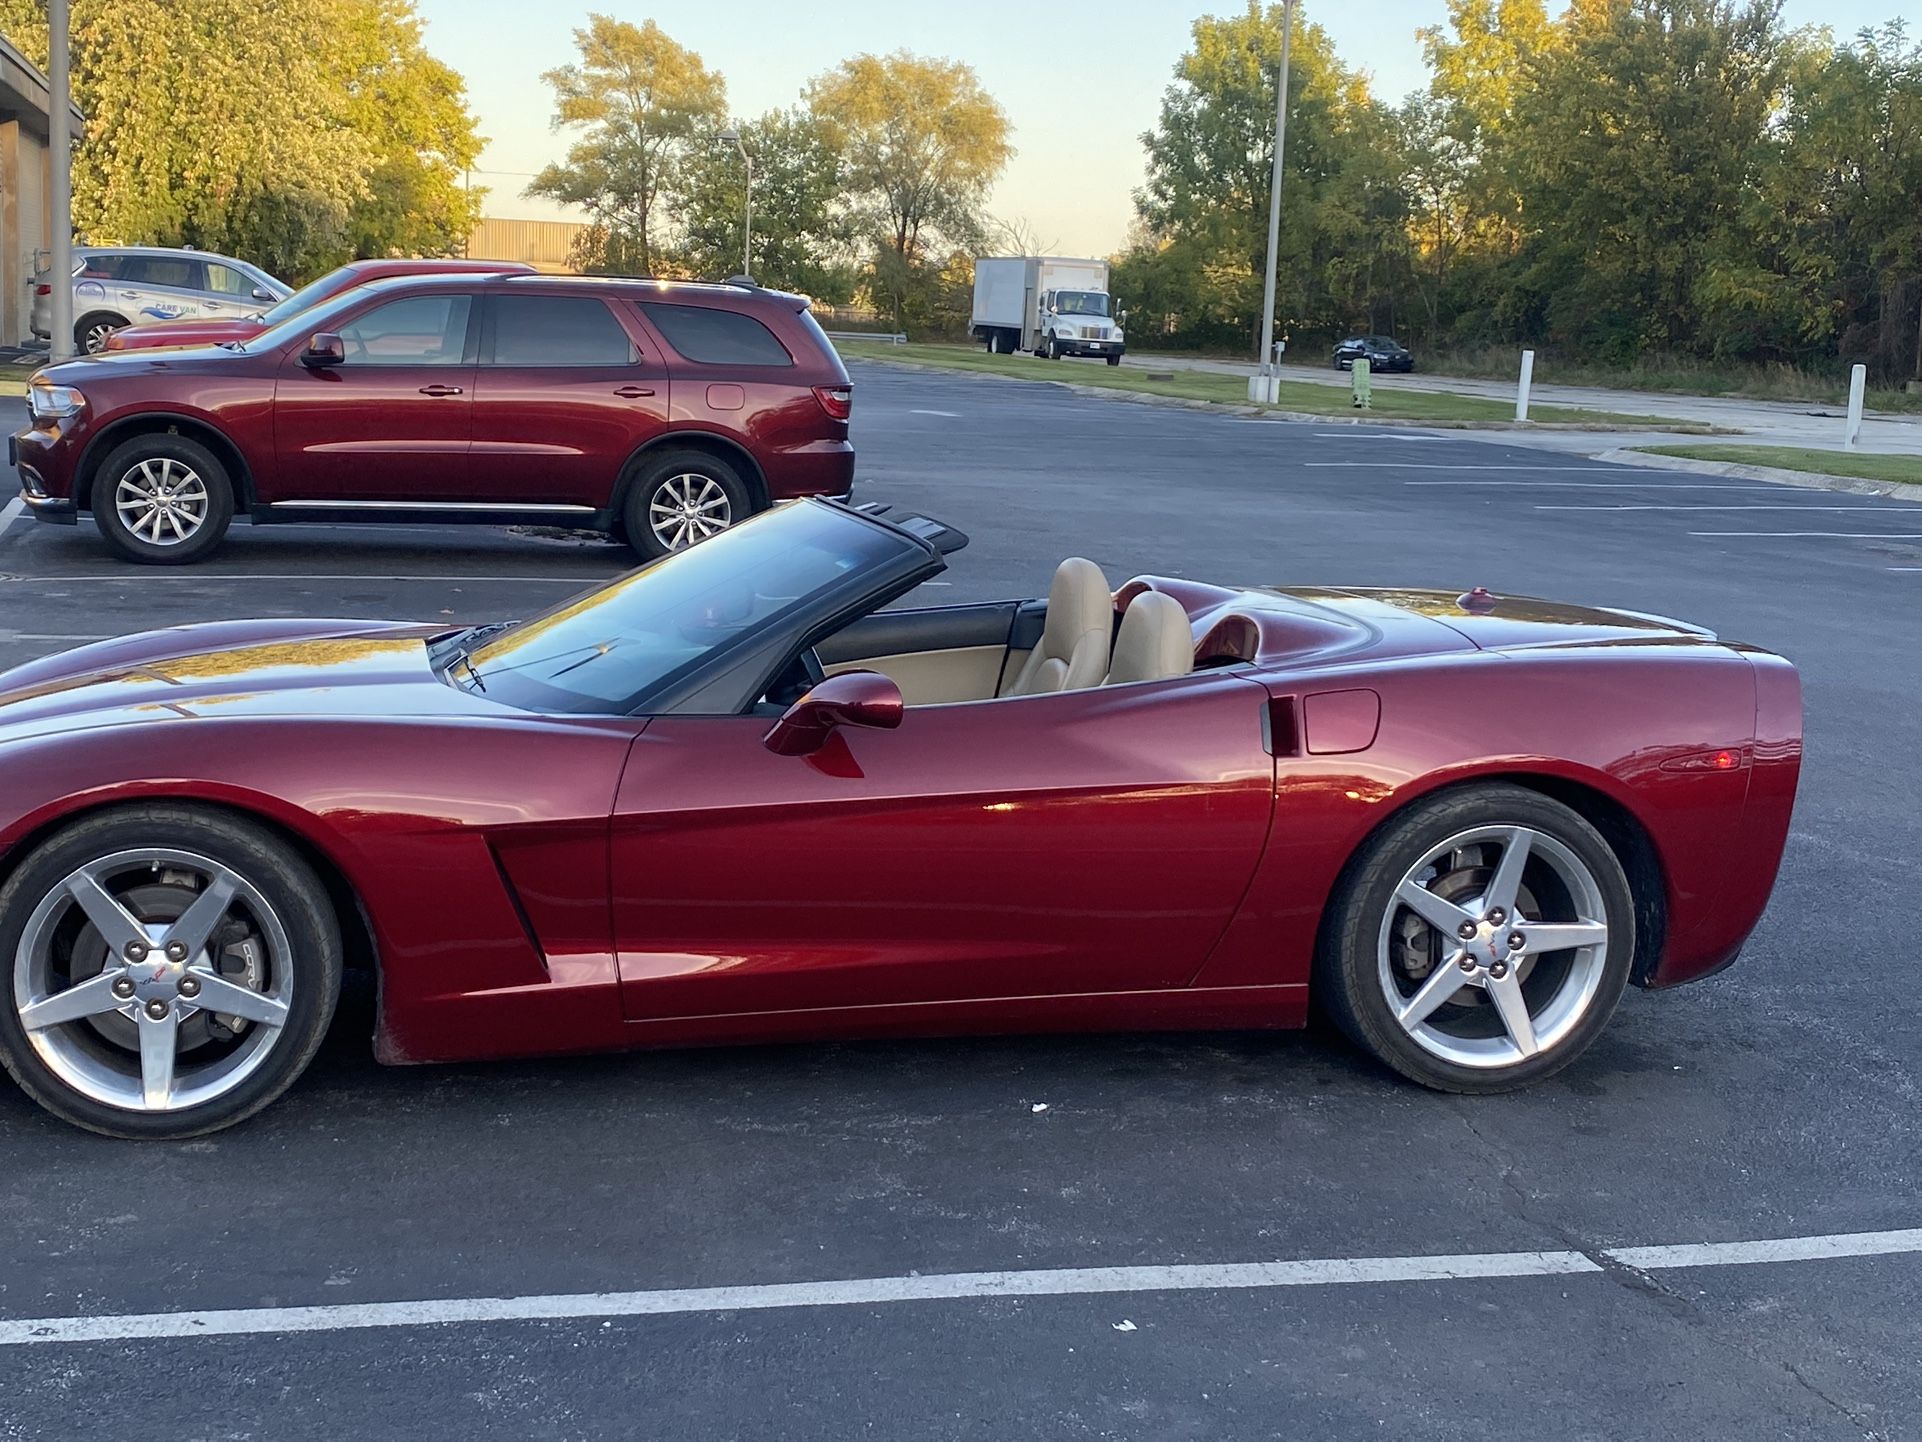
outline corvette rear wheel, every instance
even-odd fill
[[[271,834],[222,813],[156,804],[118,809],[79,821],[33,850],[0,891],[0,954],[12,957],[10,1004],[0,1008],[0,1062],[32,1099],[63,1120],[106,1135],[135,1139],[182,1139],[230,1126],[272,1102],[304,1070],[322,1039],[338,994],[342,955],[338,927],[321,883],[306,862]]]
[[[1604,1028],[1624,992],[1634,951],[1634,904],[1622,864],[1596,829],[1570,808],[1525,788],[1493,784],[1448,792],[1409,808],[1368,843],[1338,887],[1315,966],[1318,1002],[1356,1043],[1406,1077],[1441,1090],[1474,1093],[1504,1091],[1542,1079],[1574,1061]]]

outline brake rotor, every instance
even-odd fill
[[[1437,929],[1407,907],[1401,907],[1394,925],[1390,957],[1395,972],[1417,986],[1439,966],[1447,962],[1455,947],[1453,938],[1445,938]],[[1449,856],[1447,870],[1438,865],[1417,881],[1438,896],[1457,905],[1466,905],[1484,896],[1496,867],[1482,856],[1482,844],[1459,848]],[[1464,986],[1444,1006],[1485,1006],[1491,1003],[1485,988]],[[1538,919],[1541,913],[1532,893],[1524,882],[1518,891],[1515,906],[1522,919]],[[1525,983],[1537,960],[1531,953],[1516,968],[1517,981]]]

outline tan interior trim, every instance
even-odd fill
[[[900,689],[906,705],[931,705],[995,697],[1003,674],[1006,649],[1000,644],[859,658],[835,663],[822,668],[829,676],[852,670],[873,670],[892,679]]]

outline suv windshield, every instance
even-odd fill
[[[1109,297],[1106,293],[1082,291],[1061,291],[1056,294],[1056,309],[1058,314],[1109,317]]]
[[[770,511],[491,637],[450,673],[450,680],[481,689],[490,700],[547,713],[623,714],[727,645],[813,603],[854,575],[896,559],[914,547],[906,538],[825,503],[798,503]]]
[[[243,348],[248,351],[266,351],[299,338],[303,343],[311,334],[331,329],[329,323],[369,299],[373,291],[368,287],[352,287],[297,312],[291,312],[245,343]],[[285,311],[320,282],[316,282],[275,307],[275,312]]]

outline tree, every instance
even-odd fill
[[[458,76],[424,54],[407,0],[197,0],[190,8],[156,0],[73,0],[73,87],[88,121],[74,164],[75,227],[97,242],[189,244],[239,254],[292,278],[317,272],[350,256],[455,249],[471,227],[471,213],[453,178],[478,147]],[[43,64],[46,57],[45,0],[0,0],[0,28]]]
[[[556,94],[555,128],[575,127],[581,132],[563,163],[546,166],[527,188],[525,193],[581,206],[605,229],[617,250],[631,255],[641,273],[653,273],[660,232],[655,213],[663,196],[673,193],[683,161],[693,148],[706,144],[725,121],[725,79],[706,68],[699,55],[674,42],[652,19],[638,25],[593,13],[586,29],[574,32],[581,63],[549,71],[542,78]]]
[[[853,198],[869,210],[876,235],[876,282],[891,300],[898,319],[916,276],[940,274],[927,266],[933,236],[956,247],[978,239],[985,196],[1013,154],[1008,117],[968,65],[899,52],[883,57],[863,53],[811,81],[804,94],[845,162],[846,183]]]
[[[799,107],[771,112],[737,126],[753,165],[753,276],[762,283],[799,292],[830,303],[846,302],[854,290],[855,219],[842,201],[845,163],[816,116]],[[746,170],[732,145],[715,144],[693,150],[684,163],[680,204],[685,232],[678,264],[693,276],[715,279],[736,273],[740,268]]]
[[[1283,10],[1250,2],[1241,14],[1195,20],[1192,47],[1178,62],[1155,129],[1141,137],[1147,152],[1147,182],[1136,195],[1136,208],[1152,239],[1125,267],[1132,300],[1174,301],[1191,340],[1252,345],[1259,333],[1273,149],[1276,72],[1280,63]],[[1277,306],[1282,332],[1343,328],[1374,313],[1380,292],[1392,298],[1394,257],[1407,258],[1392,141],[1392,117],[1369,96],[1364,78],[1340,64],[1325,31],[1298,15],[1293,38]]]
[[[1783,93],[1787,58],[1775,0],[1620,0],[1571,14],[1563,42],[1527,62],[1527,103],[1516,107],[1505,142],[1527,229],[1520,283],[1539,297],[1548,337],[1621,363],[1645,351],[1691,350],[1700,340],[1697,288],[1704,265],[1759,180],[1766,157],[1765,128]]]

